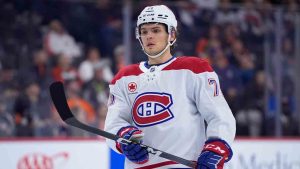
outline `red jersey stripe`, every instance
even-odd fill
[[[174,62],[164,68],[163,70],[178,70],[185,69],[190,70],[195,73],[197,74],[205,72],[213,72],[213,70],[211,66],[210,65],[207,60],[196,57],[195,57],[181,56],[183,57],[178,57]]]
[[[205,72],[213,72],[213,70],[207,60],[196,57],[181,56],[183,57],[179,57],[169,65],[162,69],[163,71],[168,70],[181,70],[183,69],[190,70],[195,73],[197,74]],[[143,73],[143,71],[139,68],[139,64],[134,64],[132,65],[126,66],[125,68],[121,69],[113,79],[111,82],[111,84],[115,84],[117,80],[121,79],[122,77],[129,76],[137,76]]]
[[[141,75],[139,74],[143,73],[141,69],[139,68],[139,64],[132,64],[134,65],[130,65],[125,67],[118,72],[111,82],[111,84],[115,84],[117,80],[118,80],[125,76],[132,76],[130,75],[136,76]]]

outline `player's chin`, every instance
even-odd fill
[[[158,55],[156,54],[160,53],[160,51],[152,49],[146,49],[146,52],[150,55]]]

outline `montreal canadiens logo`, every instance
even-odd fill
[[[165,122],[173,118],[173,114],[170,109],[173,103],[171,95],[166,93],[160,93],[150,92],[148,93],[143,93],[138,96],[137,97],[134,102],[132,109],[132,116],[133,120],[137,126],[142,127],[150,126]]]

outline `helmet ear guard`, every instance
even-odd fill
[[[135,29],[135,35],[136,39],[139,39],[140,37],[140,33],[138,25]]]

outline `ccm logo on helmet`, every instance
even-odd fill
[[[170,109],[173,103],[171,94],[163,93],[149,92],[147,93],[143,93],[136,97],[132,109],[132,117],[134,122],[137,126],[142,127],[150,126],[165,122],[173,118],[173,114]]]

